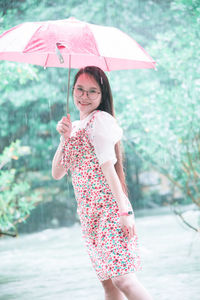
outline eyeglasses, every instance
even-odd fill
[[[98,94],[101,94],[101,92],[99,92],[93,89],[90,89],[89,91],[82,89],[84,88],[79,87],[75,87],[73,88],[74,94],[77,97],[83,97],[85,91],[87,95],[87,97],[91,100],[95,100],[97,98]]]

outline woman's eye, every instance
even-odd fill
[[[88,92],[92,94],[95,93],[97,92],[94,90],[91,90]]]
[[[83,89],[79,87],[76,89],[79,91],[83,91]]]

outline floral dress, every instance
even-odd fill
[[[94,124],[97,117],[104,121],[109,118],[114,128],[118,126],[114,117],[106,112],[96,110],[89,115],[89,120],[84,128],[80,128],[67,139],[63,147],[63,155],[61,163],[65,168],[67,174],[69,169],[72,176],[72,182],[77,202],[77,212],[79,216],[83,235],[88,253],[99,280],[103,281],[113,277],[136,271],[140,269],[140,259],[138,251],[138,240],[136,235],[128,242],[128,237],[122,230],[120,222],[118,205],[102,171],[100,166],[101,160],[101,153],[97,153],[97,148],[94,147],[95,135]],[[113,153],[107,149],[107,157]],[[117,162],[114,156],[113,163]],[[102,150],[105,146],[101,144]],[[107,128],[107,131],[112,128]]]

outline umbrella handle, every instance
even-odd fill
[[[71,56],[69,53],[69,62],[68,77],[68,81],[67,96],[67,114],[69,114],[69,97],[70,83],[70,78],[71,64]]]

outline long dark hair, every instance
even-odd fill
[[[84,68],[81,68],[75,76],[73,85],[73,89],[74,87],[77,81],[77,80],[81,74],[87,74],[95,79],[99,86],[100,87],[102,96],[100,105],[95,109],[100,110],[101,110],[111,114],[114,118],[115,116],[112,93],[108,79],[105,73],[99,68],[95,66],[88,66]],[[117,161],[115,165],[115,169],[117,173],[123,189],[124,193],[128,196],[128,188],[127,188],[125,176],[123,163],[124,161],[124,154],[122,146],[120,141],[115,144],[115,151],[117,159]]]

